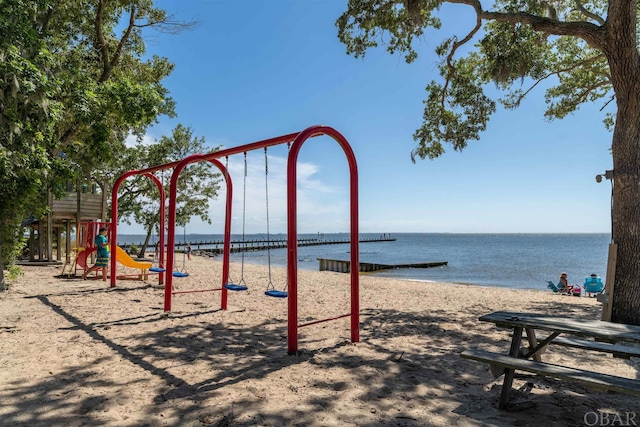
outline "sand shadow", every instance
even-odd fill
[[[305,333],[302,350],[297,355],[286,355],[286,322],[267,320],[247,327],[223,322],[202,322],[203,318],[221,310],[204,310],[200,312],[123,316],[106,321],[88,322],[52,300],[56,293],[33,297],[72,325],[68,328],[80,331],[165,385],[162,391],[149,391],[156,407],[171,406],[180,418],[205,425],[318,425],[318,416],[325,412],[340,410],[340,398],[347,392],[354,393],[360,405],[368,408],[369,418],[353,421],[351,425],[372,425],[369,420],[377,420],[375,425],[423,426],[424,419],[415,415],[421,406],[436,408],[433,414],[453,426],[462,417],[475,420],[480,425],[522,425],[542,408],[579,403],[561,419],[567,426],[579,421],[587,410],[596,410],[606,403],[621,409],[628,407],[627,400],[616,403],[619,395],[587,394],[572,384],[567,387],[552,380],[534,383],[557,390],[548,397],[535,396],[539,407],[514,414],[497,410],[499,390],[485,365],[459,358],[459,353],[470,347],[491,347],[508,348],[508,331],[495,340],[488,332],[495,326],[477,321],[477,317],[488,312],[487,306],[470,305],[468,311],[475,314],[460,321],[456,313],[443,309],[412,313],[388,309],[363,309],[361,313],[361,343],[350,343],[347,338],[330,341],[313,337],[313,330]],[[98,359],[84,365],[65,370],[29,388],[17,383],[8,384],[4,392],[18,397],[19,404],[4,413],[3,422],[14,426],[75,425],[80,418],[85,426],[102,425],[99,419],[89,416],[111,406],[110,396],[93,396],[71,401],[66,397],[71,389],[85,388],[106,389],[112,386],[94,368],[103,361]],[[290,378],[288,393],[299,396],[298,405],[280,413],[264,413],[250,421],[239,419],[238,415],[247,408],[255,408],[260,402],[274,397],[257,382],[295,366],[308,364],[318,372],[337,368],[349,373],[345,378],[329,381],[315,375],[306,382],[301,378]],[[560,300],[556,303],[533,305],[528,311],[561,312],[567,315],[592,319],[599,316],[598,307],[580,305],[570,306]],[[241,385],[248,392],[231,397],[234,404],[211,407],[211,397],[222,396]],[[143,324],[156,324],[154,329],[132,334],[125,339],[109,332]],[[116,288],[112,290],[66,291],[65,296],[81,296],[93,292],[134,292],[143,288]],[[64,416],[54,419],[47,415],[47,408],[67,407]],[[175,366],[184,366],[189,374],[180,375]],[[140,410],[152,415],[153,408],[142,406]]]

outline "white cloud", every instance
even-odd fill
[[[135,146],[139,143],[138,142],[137,136],[130,134],[129,134],[125,141],[125,145],[130,148]],[[150,135],[149,134],[145,134],[142,139],[142,144],[147,146],[155,143],[156,139]]]
[[[326,183],[324,177],[331,173],[328,166],[321,166],[312,162],[299,160],[297,164],[297,199],[298,229],[300,233],[317,232],[347,231],[349,226],[349,208],[348,181],[340,186]],[[228,160],[223,158],[217,160],[226,165],[231,176],[233,188],[232,223],[232,234],[242,234],[243,218],[243,210],[245,214],[245,234],[267,233],[267,189],[265,185],[265,158],[262,149],[247,153],[247,165],[246,188],[244,178],[244,156],[240,154],[231,156]],[[268,199],[269,233],[286,233],[287,221],[287,157],[270,154],[268,158]],[[212,221],[211,226],[194,217],[185,231],[189,233],[222,234],[224,229],[226,194],[226,184],[222,182],[218,198],[210,201],[209,215]],[[157,140],[147,133],[142,140],[143,145],[153,144]],[[130,134],[126,141],[128,148],[137,144],[137,138]],[[132,226],[130,232],[137,228]]]
[[[297,194],[298,232],[333,231],[347,230],[349,217],[348,193],[340,188],[326,184],[316,178],[321,169],[317,164],[299,161],[297,167]],[[259,156],[254,153],[247,154],[246,190],[244,186],[244,160],[242,155],[232,156],[228,162],[228,169],[232,179],[233,191],[232,224],[232,233],[238,234],[242,233],[243,210],[245,214],[245,233],[267,233],[267,188],[265,184],[265,171],[264,154]],[[287,158],[270,155],[268,159],[268,197],[269,233],[286,233],[287,197]],[[211,202],[210,215],[216,225],[210,226],[194,219],[189,233],[222,233],[223,227],[226,196],[226,187],[223,183],[218,199]],[[242,195],[246,192],[246,200]],[[225,163],[225,159],[220,160]]]

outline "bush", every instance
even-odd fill
[[[24,274],[20,266],[16,265],[9,265],[7,269],[7,278],[10,280],[14,280],[18,278],[20,276]]]

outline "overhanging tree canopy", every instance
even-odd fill
[[[3,267],[7,259],[10,263],[21,236],[20,222],[30,214],[43,214],[47,199],[42,197],[49,190],[56,192],[58,183],[76,175],[89,176],[98,165],[108,164],[124,147],[124,139],[131,133],[139,135],[161,115],[173,115],[174,103],[161,81],[174,69],[168,59],[157,57],[145,58],[144,29],[174,32],[191,27],[192,23],[177,23],[151,0],[13,0],[0,2],[0,190],[2,197],[0,204],[0,290],[4,289]]]
[[[563,118],[584,103],[598,101],[615,106],[615,114],[602,116],[606,125],[613,129],[612,150],[614,173],[612,216],[612,239],[618,246],[612,321],[640,325],[640,194],[640,55],[638,51],[638,2],[629,0],[582,0],[533,1],[505,0],[485,3],[472,0],[433,1],[428,0],[349,0],[347,11],[337,20],[339,38],[347,47],[347,53],[362,58],[368,49],[384,43],[390,53],[402,52],[407,62],[412,62],[418,55],[411,44],[429,27],[440,28],[439,10],[443,3],[452,3],[470,6],[478,18],[468,32],[443,41],[435,50],[442,59],[439,79],[428,83],[423,123],[413,136],[417,143],[411,158],[436,158],[444,152],[444,144],[449,144],[456,150],[463,150],[470,140],[479,139],[496,108],[498,102],[509,108],[516,108],[537,84],[543,81],[551,81],[554,85],[545,92],[545,100],[548,106],[545,115],[548,119]],[[496,101],[489,97],[485,89],[492,81],[505,95]],[[469,47],[475,47],[465,56],[460,55],[461,46]]]
[[[134,147],[128,148],[121,159],[120,174],[133,169],[143,169],[180,160],[190,155],[218,151],[219,147],[206,147],[205,138],[194,136],[191,128],[178,124],[173,130],[170,136],[162,136],[160,140],[151,145],[138,144]],[[176,226],[186,227],[193,216],[197,217],[210,224],[209,207],[210,201],[216,197],[220,188],[220,173],[216,172],[211,162],[199,162],[188,166],[182,172],[178,181],[177,194],[177,211]],[[136,176],[125,181],[121,187],[118,206],[119,219],[129,224],[131,219],[145,227],[146,236],[138,256],[143,257],[154,230],[159,235],[159,207],[157,187],[146,177]],[[172,169],[158,173],[158,177],[163,183],[164,188],[169,189]]]

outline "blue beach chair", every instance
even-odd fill
[[[572,286],[574,287],[568,291],[563,291],[561,286],[560,283],[556,285],[551,281],[547,281],[548,285],[546,286],[555,293],[563,295],[568,295],[579,296],[581,295],[580,290],[580,288],[576,285]]]
[[[602,293],[604,289],[604,285],[600,277],[599,279],[595,274],[590,277],[585,278],[585,281],[583,287],[588,296],[595,296],[600,293]]]
[[[559,293],[561,292],[558,286],[556,285],[551,281],[547,281],[548,283],[547,288],[548,288],[554,292],[552,293]]]

